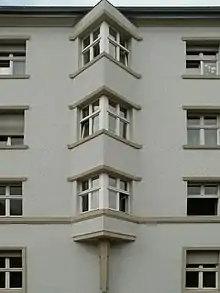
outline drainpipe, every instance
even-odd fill
[[[103,240],[102,239],[99,243],[99,261],[100,279],[100,288],[102,293],[107,293],[108,289],[108,285],[109,269],[109,249],[110,245],[109,241]]]

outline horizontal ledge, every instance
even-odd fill
[[[13,182],[11,183],[16,182],[23,182],[28,180],[28,178],[26,177],[0,177],[0,183],[5,182]]]
[[[220,75],[213,76],[197,75],[191,75],[186,74],[182,75],[182,78],[185,79],[212,79],[210,80],[216,79],[220,79]]]
[[[185,110],[189,110],[198,112],[201,111],[211,111],[215,112],[216,111],[220,111],[220,106],[212,106],[208,105],[210,106],[182,106],[182,109]]]
[[[22,150],[29,149],[29,146],[25,145],[20,145],[6,146],[1,146],[0,144],[0,150]]]
[[[82,178],[89,177],[92,175],[97,174],[104,173],[113,174],[118,176],[126,180],[141,181],[142,179],[143,178],[139,177],[127,173],[109,166],[105,165],[100,165],[98,166],[93,168],[79,174],[75,176],[67,178],[68,182],[72,182]]]
[[[68,147],[69,149],[73,149],[78,146],[95,138],[103,134],[107,135],[107,136],[119,141],[123,143],[136,149],[141,149],[142,147],[142,145],[138,144],[128,140],[124,139],[117,135],[116,135],[105,129],[102,129],[91,135],[72,144],[69,144]]]
[[[183,181],[188,181],[203,182],[218,182],[220,181],[220,177],[205,177],[201,176],[199,177],[183,177]]]
[[[81,68],[74,73],[69,75],[70,78],[73,79],[76,77],[88,68],[104,57],[111,61],[126,71],[130,74],[134,76],[135,78],[140,79],[142,78],[142,76],[134,71],[130,68],[124,65],[112,57],[112,56],[105,52],[102,53],[96,57],[91,61]]]
[[[0,111],[3,110],[29,110],[30,108],[30,106],[26,105],[22,106],[24,105],[18,105],[20,106],[15,105],[11,105],[7,106],[8,105],[2,106],[0,104]]]
[[[73,239],[76,243],[77,242],[83,241],[82,242],[95,240],[98,239],[108,239],[116,241],[135,241],[136,237],[137,236],[127,234],[119,233],[111,231],[103,230],[95,232],[94,232],[82,234],[74,236],[73,235]]]
[[[197,146],[183,145],[183,149],[190,150],[220,150],[220,146],[208,147],[210,146]]]
[[[182,41],[201,41],[203,42],[208,41],[206,42],[213,41],[220,42],[220,37],[209,37],[211,36],[203,37],[193,37],[191,36],[189,37],[185,36],[187,37],[182,37]]]
[[[8,34],[10,35],[0,35],[0,40],[29,40],[31,37],[28,35],[12,35]]]
[[[17,76],[11,75],[0,75],[0,79],[29,79],[30,77],[30,75],[21,75]]]
[[[110,87],[104,86],[99,87],[99,88],[88,95],[81,99],[77,102],[71,105],[69,105],[69,109],[72,110],[76,108],[76,107],[83,106],[91,101],[92,101],[98,97],[104,96],[105,95],[110,98],[112,98],[117,101],[119,101],[126,104],[128,106],[137,110],[141,110],[141,106],[128,100],[128,99],[109,88]]]
[[[0,217],[0,225],[3,224],[71,224],[71,217]]]
[[[90,211],[80,214],[73,218],[72,223],[82,222],[83,221],[95,218],[102,216],[111,217],[109,218],[114,218],[129,222],[136,222],[135,219],[135,217],[129,214],[121,212],[122,211],[116,211],[108,209],[97,209],[99,210]]]

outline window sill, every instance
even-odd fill
[[[30,77],[30,75],[16,75],[18,76],[14,75],[0,75],[0,79],[29,79]]]
[[[130,68],[124,65],[112,57],[112,56],[105,52],[103,52],[81,68],[74,73],[69,75],[70,78],[73,79],[76,77],[88,68],[104,57],[111,61],[126,71],[130,74],[134,76],[135,78],[140,79],[142,78],[142,76],[134,71]]]
[[[183,145],[183,149],[194,150],[220,150],[220,146],[208,147],[210,146],[195,146]]]
[[[220,75],[213,76],[197,75],[184,74],[183,76],[182,74],[182,78],[185,79],[220,79]]]
[[[136,149],[141,149],[142,147],[142,145],[138,144],[122,138],[117,135],[116,135],[105,129],[103,129],[87,137],[76,142],[72,144],[69,144],[68,147],[70,149],[72,149],[88,141],[89,141],[94,138],[99,136],[100,135],[104,134],[119,141]]]
[[[13,145],[11,146],[0,146],[0,150],[22,150],[27,149],[30,147],[26,145]]]

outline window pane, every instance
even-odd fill
[[[110,35],[112,39],[116,40],[117,38],[117,32],[111,27],[109,27],[109,35]]]
[[[116,133],[116,124],[117,126],[116,122],[116,118],[111,115],[109,115],[109,131],[112,131],[110,132]]]
[[[128,63],[128,53],[124,50],[120,48],[120,62],[125,65],[129,64]]]
[[[109,178],[109,186],[116,187],[117,187],[117,182],[116,178],[110,177]]]
[[[93,177],[92,180],[91,184],[92,186],[91,185],[92,189],[94,187],[99,187],[99,176],[95,177]]]
[[[93,191],[95,192],[91,192],[91,209],[98,209],[99,207],[99,191]]]
[[[217,69],[216,62],[203,61],[204,66],[203,67],[204,75],[216,75],[217,73]]]
[[[11,185],[10,188],[10,195],[22,195],[22,185],[18,185],[20,184],[16,185]]]
[[[127,191],[128,189],[128,183],[125,181],[120,180],[120,189],[123,190]]]
[[[5,288],[5,273],[4,272],[0,272],[0,288]]]
[[[98,131],[99,129],[99,115],[95,116],[92,118],[92,133],[94,133]]]
[[[109,191],[109,208],[112,209],[117,209],[117,192],[110,190]]]
[[[126,139],[127,137],[127,125],[128,127],[127,123],[124,122],[120,120],[120,124],[119,135],[120,136]]]
[[[114,102],[110,100],[109,99],[108,105],[109,103],[109,110],[115,113],[116,113],[116,108],[117,104]]]
[[[82,206],[81,205],[82,212],[85,212],[89,210],[89,207],[88,194],[81,196],[81,204]]]
[[[119,210],[123,212],[127,212],[128,210],[128,196],[126,194],[120,193],[119,196]]]
[[[22,272],[10,272],[10,288],[22,288]]]
[[[5,216],[5,200],[4,199],[0,199],[0,216]]]
[[[124,118],[127,118],[127,109],[121,106],[120,107],[120,116]]]
[[[13,74],[16,75],[24,75],[25,73],[25,61],[13,61]]]
[[[22,136],[14,136],[12,137],[11,138],[11,145],[23,145],[24,143],[24,137]]]
[[[206,185],[205,188],[205,194],[208,195],[217,195],[218,193],[218,186],[216,185]]]
[[[207,129],[203,130],[205,131],[205,145],[210,146],[216,146],[217,144],[217,130],[215,129]]]
[[[89,119],[83,122],[81,122],[81,137],[84,138],[88,136],[89,136]]]
[[[20,257],[10,257],[10,268],[22,268],[22,258]]]
[[[188,129],[187,132],[187,139],[188,145],[192,146],[196,146],[200,144],[200,132],[198,128],[198,130],[196,129]]]
[[[90,50],[89,50],[83,53],[83,63],[84,65],[88,63],[89,61],[90,63]]]
[[[211,125],[216,126],[217,124],[217,117],[204,117],[204,124],[207,125]]]
[[[100,32],[100,28],[96,29],[93,33],[93,41],[95,41],[99,36]]]
[[[0,185],[0,196],[4,196],[6,193],[6,186]]]
[[[98,100],[93,103],[92,104],[92,111],[93,113],[99,110],[99,100]]]
[[[187,125],[190,126],[195,126],[200,124],[200,117],[189,117],[191,118],[187,118]]]
[[[5,257],[0,257],[0,268],[5,268]]]
[[[89,188],[89,181],[87,180],[83,181],[81,183],[81,191],[88,190]]]
[[[82,111],[82,118],[84,118],[88,116],[89,116],[89,106],[87,106],[83,108]]]
[[[111,42],[109,42],[109,53],[112,57],[116,59],[117,53],[117,46]]]
[[[83,39],[83,49],[87,47],[90,43],[90,35],[88,36],[87,37]]]
[[[93,58],[94,58],[100,54],[100,43],[99,42],[93,46]]]
[[[187,263],[186,268],[199,268],[199,264],[188,264]]]
[[[198,284],[199,284],[198,280],[199,280],[198,276],[198,272],[186,272],[186,285],[185,283],[186,288],[198,288]]]
[[[19,215],[17,216],[22,215],[22,199],[11,199],[10,202],[10,215],[14,216]]]
[[[187,191],[188,195],[200,195],[201,193],[201,186],[199,185],[188,185],[187,187]]]
[[[216,272],[203,272],[203,287],[208,288],[215,288],[216,286]]]

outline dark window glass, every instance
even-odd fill
[[[100,54],[100,45],[98,42],[97,44],[93,46],[93,56],[94,58]]]
[[[88,136],[89,136],[89,120],[87,120],[81,123],[81,137],[84,138]]]
[[[22,288],[22,272],[10,272],[10,288]]]
[[[23,145],[24,137],[22,136],[15,136],[11,137],[11,145]]]
[[[127,212],[127,195],[122,193],[120,193],[119,198],[119,210],[123,212]]]
[[[4,199],[0,199],[0,216],[5,216],[5,200]]]
[[[11,257],[10,260],[10,268],[22,268],[22,258],[20,257]]]
[[[5,268],[5,257],[0,257],[0,268]]]
[[[5,272],[0,272],[0,288],[5,288]]]
[[[186,272],[186,285],[185,283],[186,288],[198,288],[199,281],[198,276],[199,276],[198,272]]]
[[[216,286],[216,273],[214,272],[203,272],[203,287],[208,288],[215,288]]]
[[[217,215],[217,204],[218,200],[215,198],[208,198],[204,199],[200,198],[188,198],[187,203],[187,215],[195,216],[199,216],[199,215],[203,216],[213,215]]]
[[[22,200],[20,199],[11,199],[10,202],[10,215],[14,216],[18,215],[22,215]]]
[[[88,195],[83,195],[82,198],[82,212],[88,211],[89,210],[89,206]]]
[[[11,185],[10,188],[10,195],[22,195],[22,185],[20,184],[16,185]]]
[[[10,61],[8,60],[0,60],[0,68],[3,68],[10,67]]]
[[[4,196],[6,193],[6,186],[2,185],[0,185],[0,196]]]
[[[200,67],[200,61],[193,61],[195,60],[191,61],[187,60],[186,63],[186,68],[189,68],[194,69],[192,68],[196,69]]]

